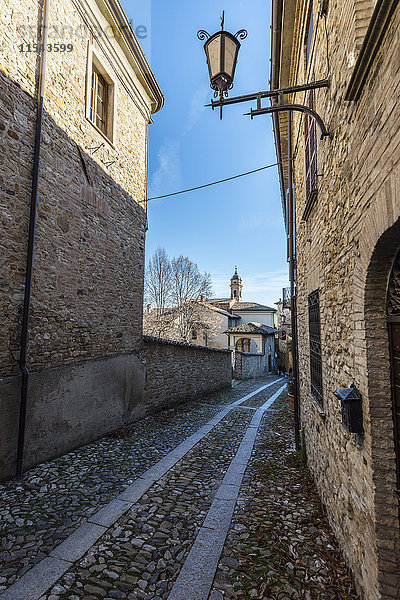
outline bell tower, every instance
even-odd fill
[[[242,288],[243,290],[242,280],[238,274],[238,270],[236,266],[235,268],[235,273],[231,279],[231,285],[230,283],[231,291],[231,300],[239,302],[243,301],[242,300]]]

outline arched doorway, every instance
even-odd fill
[[[366,435],[364,441],[365,461],[371,465],[371,479],[367,476],[364,497],[370,497],[371,519],[363,522],[365,529],[365,539],[371,550],[361,549],[361,563],[370,574],[376,573],[379,592],[382,598],[397,598],[400,588],[400,532],[398,488],[400,460],[399,436],[394,425],[399,422],[395,406],[393,368],[396,363],[394,339],[398,307],[398,283],[400,244],[400,218],[393,225],[384,231],[374,245],[370,244],[374,231],[365,230],[360,265],[366,264],[363,311],[365,334],[356,338],[356,352],[362,363],[365,351],[366,367],[359,370],[359,384],[365,399],[365,417]]]
[[[397,494],[400,500],[400,251],[395,260],[388,286],[387,307],[387,315],[389,335],[391,371],[393,413],[397,471]]]

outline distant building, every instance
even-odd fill
[[[234,369],[238,377],[246,378],[260,376],[273,371],[276,365],[275,350],[275,337],[276,331],[274,325],[276,309],[253,302],[243,301],[243,283],[236,266],[235,272],[231,279],[231,298],[220,298],[208,300],[210,304],[231,314],[235,321],[225,332],[228,337],[228,346],[233,352],[233,361]]]
[[[214,305],[209,301],[202,301],[201,306],[205,317],[210,321],[216,325],[217,330],[209,333],[204,329],[200,331],[193,331],[192,342],[196,344],[218,349],[229,349],[229,340],[226,331],[240,322],[240,316],[236,314]]]
[[[278,356],[278,364],[286,368],[287,373],[292,367],[292,348],[291,344],[292,340],[291,324],[290,295],[290,288],[283,288],[282,293],[282,297],[279,301],[275,303],[277,307],[277,315],[276,315],[278,334],[277,352]]]
[[[215,306],[202,297],[201,299],[188,301],[182,307],[169,307],[159,311],[149,305],[144,313],[144,334],[171,340],[182,341],[195,345],[218,349],[229,349],[229,342],[225,331],[240,322],[239,316],[221,308]]]
[[[243,285],[242,280],[238,273],[237,266],[235,272],[231,279],[231,294],[230,298],[222,298],[210,299],[209,302],[216,307],[222,308],[240,317],[240,324],[252,322],[256,322],[271,327],[275,327],[274,318],[277,310],[273,308],[259,304],[255,302],[243,301],[242,295],[243,291]]]
[[[233,350],[233,365],[235,369],[251,376],[260,376],[273,371],[276,367],[275,344],[276,331],[274,325],[276,309],[253,302],[246,302],[242,300],[243,284],[236,267],[235,273],[231,279],[231,298],[207,299],[203,297],[186,302],[182,306],[165,308],[160,311],[148,305],[144,313],[144,333],[149,335],[177,341],[184,341],[194,345],[218,349]],[[236,369],[235,365],[240,353],[248,355],[242,360],[252,366]]]
[[[229,346],[232,350],[234,359],[233,363],[235,373],[238,378],[245,379],[264,375],[272,372],[275,367],[275,337],[276,331],[274,328],[258,323],[249,322],[240,325],[231,329],[227,332],[229,336]]]

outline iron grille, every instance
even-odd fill
[[[282,292],[283,302],[283,308],[286,309],[290,309],[291,307],[291,291],[290,287],[286,287],[288,288],[283,288]]]
[[[319,292],[318,290],[309,295],[308,299],[309,317],[310,351],[311,388],[311,393],[321,406],[323,402],[322,371],[321,335],[320,316],[320,311]]]
[[[316,133],[316,121],[311,117],[307,115],[305,117],[305,156],[306,178],[306,200],[309,201],[311,196],[315,195],[317,192],[317,156]],[[315,90],[310,90],[308,100],[308,106],[315,111]]]

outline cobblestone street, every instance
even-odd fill
[[[294,598],[337,600],[356,598],[344,565],[305,470],[294,451],[286,398],[286,380],[271,378],[241,383],[230,390],[148,418],[107,438],[31,470],[22,481],[1,486],[0,600],[219,600],[226,598],[290,599]]]

